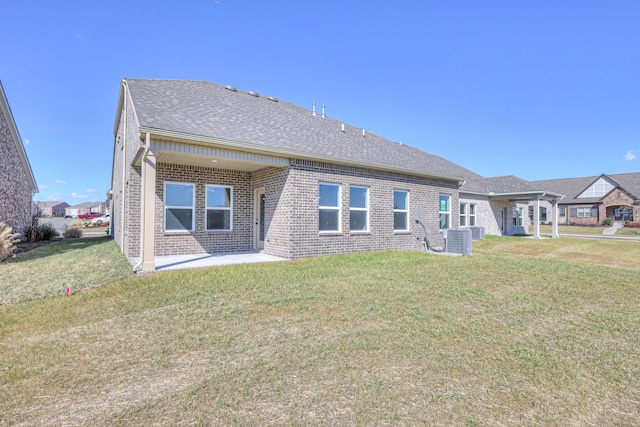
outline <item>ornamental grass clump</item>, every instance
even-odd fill
[[[20,241],[17,233],[13,233],[13,228],[6,226],[5,222],[0,222],[0,262],[10,257],[14,256],[15,244]]]

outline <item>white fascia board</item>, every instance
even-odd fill
[[[1,82],[0,83],[0,109],[5,117],[12,137],[14,141],[24,170],[30,185],[32,194],[38,193],[39,189],[32,169],[25,150],[24,145],[16,125],[14,118]]]
[[[186,142],[201,143],[217,145],[223,148],[233,148],[242,151],[247,151],[262,154],[280,156],[291,158],[336,164],[403,174],[423,177],[440,179],[448,181],[455,181],[459,183],[464,181],[463,177],[450,176],[430,173],[421,173],[417,171],[407,169],[387,167],[380,165],[350,161],[343,159],[319,155],[314,155],[299,151],[272,147],[239,141],[188,134],[184,133],[141,126],[139,129],[141,136],[147,132],[154,136],[182,140]]]

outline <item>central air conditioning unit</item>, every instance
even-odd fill
[[[484,240],[485,236],[485,228],[483,227],[473,226],[475,227],[470,227],[470,228],[472,232],[472,240]]]
[[[445,250],[447,253],[464,255],[472,253],[472,230],[469,228],[457,228],[455,229],[447,229],[443,230],[443,235],[445,242]]]

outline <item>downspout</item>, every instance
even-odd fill
[[[126,194],[127,190],[126,185],[127,145],[127,115],[128,93],[126,81],[123,81],[124,101],[124,110],[123,133],[123,151],[122,174],[122,184],[121,207],[120,217],[121,219],[121,228],[120,232],[121,252],[124,253],[125,249],[124,231],[125,229],[125,204],[127,199]]]
[[[136,272],[141,270],[144,259],[144,255],[145,245],[144,246],[145,232],[144,222],[145,216],[145,200],[146,198],[144,193],[145,189],[146,175],[145,171],[146,167],[145,164],[150,148],[150,134],[146,132],[145,141],[145,147],[141,159],[141,206],[140,213],[141,211],[140,220],[140,258],[139,262],[133,267],[133,271]]]

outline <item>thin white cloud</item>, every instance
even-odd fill
[[[91,188],[84,190],[88,193],[97,193],[97,190],[92,188]]]
[[[28,145],[30,144],[30,140],[28,139],[24,139],[24,145]]]
[[[75,36],[76,40],[81,41],[79,42],[84,43],[84,39],[80,34],[76,34]]]
[[[45,190],[49,187],[46,185],[38,185],[38,189],[41,190]]]
[[[81,194],[73,192],[67,195],[69,196],[69,197],[77,199],[84,199],[88,197],[88,196],[84,194]]]
[[[69,183],[63,180],[55,180],[55,184],[63,185],[67,185]]]
[[[626,153],[625,158],[626,161],[630,161],[638,159],[638,157],[633,150],[631,150]]]

